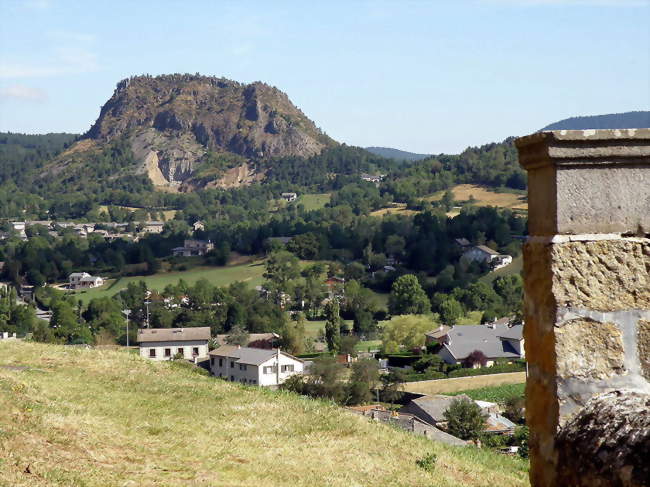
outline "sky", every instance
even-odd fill
[[[537,131],[545,125],[568,117],[650,109],[650,0],[545,0],[365,1],[361,0],[293,1],[146,0],[126,1],[0,0],[0,131],[32,133],[63,132],[83,133],[91,126],[119,80],[136,74],[195,73],[222,76],[242,82],[263,81],[282,89],[305,114],[334,139],[351,145],[392,147],[419,153],[458,153],[465,148]]]

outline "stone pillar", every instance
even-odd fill
[[[541,132],[516,140],[521,165],[528,171],[529,199],[529,237],[524,247],[525,319],[524,331],[529,372],[526,390],[526,415],[530,430],[531,482],[534,487],[575,486],[638,486],[650,484],[650,129]]]

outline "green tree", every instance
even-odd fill
[[[291,253],[286,251],[277,251],[271,253],[266,262],[266,268],[263,277],[266,279],[265,286],[271,293],[276,304],[281,304],[281,297],[283,293],[290,293],[291,282],[297,278],[300,274],[299,261],[297,257]]]
[[[392,315],[417,314],[424,314],[430,312],[430,302],[426,294],[420,285],[415,275],[407,274],[396,279],[392,286],[388,306]]]
[[[232,345],[246,346],[249,341],[249,334],[247,330],[240,325],[236,325],[232,327],[225,340],[227,344]]]
[[[377,363],[374,359],[362,359],[352,364],[351,376],[348,383],[347,404],[361,404],[369,402],[373,399],[372,394],[372,390],[376,387],[379,380],[379,373]]]
[[[386,374],[381,375],[380,379],[382,384],[381,391],[381,396],[382,400],[392,403],[399,400],[403,395],[403,385],[406,380],[406,377],[403,371],[395,369],[390,371]]]
[[[339,352],[341,344],[341,337],[340,333],[341,321],[339,310],[339,305],[337,299],[331,299],[327,304],[325,308],[326,321],[325,330],[326,341],[328,345],[328,349],[333,352]]]
[[[283,346],[290,354],[297,355],[304,353],[305,343],[305,317],[303,313],[297,313],[294,319],[288,320],[284,333],[282,335],[282,340]]]
[[[388,353],[396,353],[402,348],[408,350],[420,348],[425,344],[425,333],[437,327],[428,315],[403,315],[392,317],[389,321],[384,324],[382,331],[383,352]]]
[[[478,439],[485,430],[487,416],[475,402],[467,398],[461,397],[454,400],[443,414],[444,417],[447,422],[447,431],[452,435],[464,440]]]
[[[448,297],[442,301],[439,308],[440,312],[440,319],[445,325],[452,326],[456,325],[458,323],[458,319],[463,315],[463,310],[461,304],[457,300],[452,297]]]

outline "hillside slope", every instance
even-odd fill
[[[51,345],[6,341],[0,345],[0,486],[50,486],[54,485],[95,486],[131,485],[290,486],[448,486],[497,485],[501,487],[527,485],[526,463],[521,460],[471,448],[454,448],[368,421],[324,403],[291,395],[232,384],[199,374],[183,364],[154,363],[121,351],[98,351]],[[433,474],[416,466],[416,460],[433,451],[438,457]]]
[[[217,77],[185,74],[155,76],[138,76],[120,81],[111,97],[101,109],[98,119],[80,141],[51,164],[42,174],[46,177],[53,174],[62,179],[77,171],[99,151],[117,143],[124,143],[131,151],[135,163],[128,169],[131,174],[146,175],[158,189],[193,190],[197,184],[192,178],[197,172],[212,174],[220,186],[235,186],[258,180],[263,176],[255,172],[254,161],[285,156],[309,157],[338,144],[326,135],[291,102],[286,94],[276,88],[260,82],[245,84]]]
[[[414,161],[421,160],[427,158],[432,156],[428,154],[419,154],[401,150],[392,148],[384,147],[366,147],[365,150],[379,156],[400,161]]]
[[[540,131],[559,130],[574,130],[597,129],[612,129],[643,128],[650,127],[650,111],[633,111],[623,113],[607,114],[591,116],[581,116],[573,117],[556,122],[546,126]]]

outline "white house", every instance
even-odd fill
[[[294,374],[303,374],[305,362],[277,349],[260,349],[228,345],[224,345],[210,352],[210,369],[213,375],[235,382],[263,386],[277,386]]]
[[[195,232],[200,230],[201,231],[205,230],[205,226],[203,222],[199,220],[193,223],[193,229]]]
[[[181,357],[188,360],[196,360],[208,357],[208,343],[211,337],[210,327],[190,327],[186,328],[155,328],[139,329],[137,338],[140,348],[140,356],[154,360],[169,360],[180,354]]]
[[[98,276],[92,276],[84,271],[79,273],[73,273],[69,275],[69,289],[80,289],[93,288],[101,286],[104,284],[104,279]]]
[[[146,221],[142,226],[142,231],[145,233],[158,234],[163,232],[164,226],[164,221]]]
[[[480,245],[469,248],[470,249],[463,253],[463,257],[471,261],[486,262],[491,265],[494,270],[506,266],[512,262],[512,256],[503,254],[500,254],[492,249],[484,245]]]
[[[288,202],[292,202],[296,200],[297,198],[297,194],[292,192],[281,193],[281,198]]]

